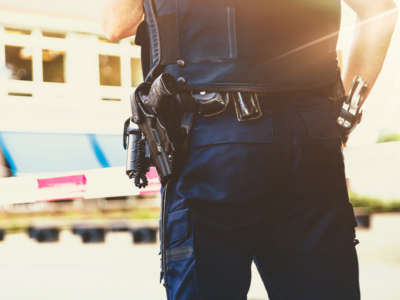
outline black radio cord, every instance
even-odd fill
[[[149,163],[147,158],[146,157],[146,146],[145,139],[141,137],[136,139],[135,145],[135,149],[136,153],[134,162],[135,168],[134,178],[136,187],[141,188],[145,188],[148,184],[148,179],[146,178],[146,174],[149,170]]]

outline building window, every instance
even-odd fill
[[[42,32],[42,34],[44,37],[59,38],[65,38],[66,36],[66,34],[65,33],[49,32]]]
[[[141,61],[139,58],[132,58],[130,59],[131,71],[131,86],[134,87],[138,86],[143,80],[142,72]]]
[[[120,102],[121,100],[120,98],[104,97],[102,99],[103,101],[112,102]]]
[[[9,72],[9,79],[21,80],[28,81],[32,81],[33,77],[32,68],[32,48],[16,46],[5,45],[6,66]]]
[[[120,57],[116,56],[106,55],[99,55],[99,61],[100,81],[100,85],[111,86],[121,86],[121,66]]]
[[[64,70],[65,60],[65,52],[56,50],[42,49],[43,72],[43,82],[52,82],[65,83],[65,74]]]
[[[6,33],[12,34],[29,35],[31,34],[31,30],[20,29],[16,28],[5,27],[4,29]]]

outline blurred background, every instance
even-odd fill
[[[122,124],[129,115],[129,95],[141,81],[140,50],[131,37],[116,43],[109,42],[102,33],[99,20],[104,0],[68,1],[40,0],[0,0],[0,280],[3,286],[1,296],[5,300],[84,299],[164,299],[163,290],[158,282],[159,266],[157,227],[160,201],[158,191],[160,187],[155,170],[149,172],[150,184],[145,190],[138,191],[124,174],[125,154],[122,148]],[[400,275],[400,200],[399,176],[400,168],[400,34],[398,25],[382,72],[364,108],[363,122],[353,133],[345,150],[346,169],[352,202],[355,206],[358,224],[357,235],[361,242],[358,246],[363,299],[400,299],[400,288],[396,281]],[[345,67],[355,24],[355,14],[347,7],[343,5],[343,16],[338,48],[339,57]],[[258,275],[255,271],[249,295],[250,300],[268,299]]]

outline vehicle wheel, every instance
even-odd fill
[[[90,228],[86,229],[80,229],[78,234],[80,234],[82,239],[82,242],[85,243],[101,243],[105,241],[105,238],[106,232],[104,228]]]
[[[40,243],[52,242],[56,242],[59,241],[59,229],[55,228],[42,228],[40,229],[33,229],[32,234],[33,238],[34,238]]]
[[[153,228],[142,228],[138,229],[132,230],[132,234],[134,243],[142,244],[147,243],[155,243],[157,239],[157,230]]]

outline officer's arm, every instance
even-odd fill
[[[347,92],[352,84],[353,76],[360,75],[369,85],[370,90],[375,82],[381,70],[391,39],[394,30],[396,25],[398,14],[397,6],[393,0],[344,0],[355,12],[358,17],[358,22],[348,63],[346,73],[344,76],[344,84]]]
[[[105,6],[104,4],[102,19],[102,26],[105,33],[108,39],[112,41],[118,41],[121,39],[131,36],[135,34],[138,26],[143,18],[143,0],[107,0]]]

